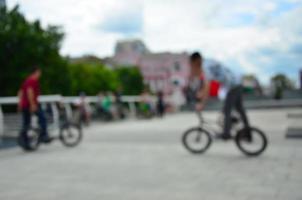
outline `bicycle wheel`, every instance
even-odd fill
[[[40,144],[40,138],[39,140],[40,133],[39,129],[31,128],[27,131],[25,138],[21,135],[23,134],[19,134],[18,141],[19,146],[25,151],[33,151],[37,150]]]
[[[252,127],[248,128],[250,129],[242,129],[238,131],[235,137],[235,140],[236,144],[241,151],[246,155],[251,156],[257,156],[259,155],[266,149],[268,141],[264,133],[260,130],[256,128]]]
[[[81,125],[73,124],[67,124],[63,126],[62,127],[60,130],[60,139],[65,146],[69,147],[73,147],[79,144],[82,139],[82,130],[80,126]]]
[[[199,127],[195,127],[190,129],[185,132],[182,138],[182,142],[185,148],[192,153],[196,154],[200,154],[205,152],[210,146],[212,141],[212,139],[209,133],[205,130]]]

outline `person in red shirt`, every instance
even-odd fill
[[[31,115],[33,114],[37,115],[41,132],[41,133],[40,137],[41,141],[46,143],[50,141],[50,140],[47,133],[47,123],[43,111],[39,105],[38,100],[38,98],[40,94],[40,86],[39,81],[41,74],[41,70],[37,67],[35,67],[32,72],[25,80],[22,84],[21,87],[18,92],[19,102],[18,106],[18,110],[22,112],[23,123],[21,132],[20,132],[22,140],[24,143],[25,147],[27,147],[29,143],[28,144],[29,140],[27,136],[27,131],[29,130],[31,123]]]

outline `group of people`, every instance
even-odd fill
[[[138,111],[137,115],[146,118],[150,118],[154,116],[163,117],[165,114],[167,106],[167,104],[164,99],[164,95],[163,92],[159,91],[156,95],[156,98],[153,97],[147,89],[143,91],[143,92],[140,96],[140,100],[138,103]]]
[[[40,106],[39,107],[38,96],[41,94],[40,89],[39,81],[42,72],[39,67],[34,67],[31,74],[28,76],[22,84],[18,92],[19,100],[18,109],[22,114],[23,122],[20,134],[26,144],[28,142],[27,133],[31,124],[31,115],[37,115],[39,124],[41,131],[41,142],[48,143],[50,140],[47,130],[47,124],[45,116]],[[190,100],[196,111],[201,112],[207,103],[209,87],[203,68],[203,58],[200,53],[196,52],[189,57],[190,67],[190,74],[187,87],[186,88],[186,95]],[[239,81],[233,80],[222,84],[222,88],[224,92],[224,105],[223,111],[224,117],[224,126],[222,132],[219,137],[226,139],[231,138],[230,134],[231,124],[231,113],[234,108],[238,112],[245,127],[249,127],[249,123],[246,114],[242,101],[242,87]],[[98,112],[102,113],[108,120],[115,118],[124,118],[125,114],[123,110],[123,106],[120,92],[110,93],[99,93]],[[166,107],[165,108],[164,96],[162,92],[158,92],[155,104],[154,103],[156,112],[160,117],[164,115]],[[152,110],[152,101],[148,92],[144,91],[141,95],[140,109],[148,112]],[[80,97],[79,108],[84,120],[89,120],[88,112],[85,101],[85,94],[81,94]]]
[[[115,91],[117,92],[100,92],[98,96],[97,111],[97,115],[106,121],[110,121],[114,119],[124,119],[125,117],[125,113],[121,97],[121,92],[119,91]]]
[[[81,92],[78,99],[74,102],[73,103],[74,106],[76,111],[76,121],[77,121],[86,125],[89,125],[90,122],[92,117],[95,117],[100,119],[104,121],[110,121],[116,119],[121,119],[125,118],[125,113],[123,105],[121,98],[121,93],[117,91],[118,92],[100,92],[97,97],[98,99],[95,105],[95,109],[92,108],[84,92]]]

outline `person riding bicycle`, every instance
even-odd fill
[[[195,52],[190,56],[189,60],[190,66],[190,74],[187,87],[186,88],[186,96],[189,102],[191,108],[195,109],[195,110],[200,112],[204,107],[208,97],[208,83],[205,77],[205,74],[203,70],[203,59],[200,53],[199,52]]]
[[[47,130],[47,123],[46,118],[42,109],[38,102],[38,97],[40,94],[40,87],[39,80],[41,75],[41,71],[39,67],[34,67],[31,74],[28,76],[22,84],[21,87],[18,92],[19,101],[18,106],[18,110],[22,112],[22,116],[23,120],[22,129],[20,133],[22,135],[20,135],[25,146],[29,146],[29,139],[27,135],[28,130],[30,129],[31,121],[31,115],[34,114],[38,117],[38,120],[41,131],[40,140],[45,143],[47,143],[51,141],[51,140],[48,135]]]
[[[241,81],[239,77],[233,77],[232,79],[228,81],[224,81],[220,89],[220,98],[224,100],[223,114],[224,114],[223,132],[222,133],[218,135],[218,137],[226,140],[231,138],[231,133],[230,133],[232,121],[232,116],[231,114],[234,107],[240,116],[242,122],[243,122],[245,130],[249,130],[249,123],[244,106],[243,105],[242,92],[242,88]],[[250,139],[250,135],[248,131],[247,134],[247,139]]]

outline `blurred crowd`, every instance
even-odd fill
[[[109,91],[106,92],[99,92],[96,97],[97,101],[91,102],[84,92],[80,93],[78,98],[74,101],[72,105],[75,112],[74,118],[85,125],[89,125],[92,119],[100,120],[106,122],[126,119],[131,113],[131,109],[128,101],[123,101],[122,91],[117,91],[113,92]],[[131,102],[134,107],[135,115],[137,118],[144,119],[149,119],[155,117],[164,117],[165,113],[173,111],[174,109],[171,103],[169,103],[169,97],[165,96],[161,91],[156,94],[151,94],[148,90],[144,90],[137,98],[136,100],[132,100]]]

